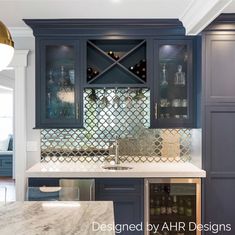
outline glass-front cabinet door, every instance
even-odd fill
[[[193,99],[193,88],[192,84],[193,80],[192,63],[192,45],[190,40],[165,40],[163,41],[155,41],[154,48],[155,57],[154,66],[154,103],[153,112],[155,127],[192,127],[193,123],[193,115],[192,111]]]
[[[80,87],[81,87],[79,76],[78,57],[78,42],[67,40],[43,40],[40,44],[40,51],[41,55],[40,60],[40,69],[39,73],[40,79],[36,79],[39,84],[36,85],[37,89],[37,127],[52,128],[79,127],[82,123],[82,114],[80,105],[81,101]]]
[[[145,235],[151,235],[155,234],[162,235],[201,235],[200,229],[197,229],[197,225],[201,223],[201,184],[200,179],[194,178],[189,179],[185,178],[171,179],[165,178],[167,179],[145,179],[145,197],[146,201],[145,214],[145,229],[146,227]]]

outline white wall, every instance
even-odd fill
[[[13,89],[14,87],[14,77],[8,76],[7,75],[5,71],[1,71],[0,74],[0,86],[1,86]]]
[[[37,148],[32,151],[27,151],[27,163],[26,167],[28,168],[37,162],[40,161],[40,134],[39,130],[34,130],[35,124],[35,43],[34,38],[30,38],[16,37],[18,38],[14,38],[15,45],[15,49],[21,50],[26,49],[30,50],[28,57],[27,77],[26,84],[26,103],[27,115],[26,113],[27,119],[26,121],[27,125],[27,134],[28,150],[29,150],[31,142],[34,145],[36,142]],[[33,150],[32,147],[31,150]]]

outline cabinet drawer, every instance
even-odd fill
[[[110,194],[124,193],[133,194],[138,193],[142,190],[141,189],[143,183],[141,179],[97,179],[96,182],[96,188],[99,193]]]
[[[9,158],[4,157],[5,158],[1,157],[3,158],[0,158],[0,168],[4,169],[3,168],[5,169],[6,168],[12,168],[12,160],[13,159]]]
[[[12,160],[8,159],[9,160],[3,160],[2,163],[2,167],[5,168],[12,168]]]

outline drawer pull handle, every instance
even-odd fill
[[[104,187],[104,189],[108,191],[112,191],[115,190],[115,191],[119,190],[122,191],[120,190],[125,191],[133,191],[136,189],[134,188],[126,188],[122,187],[124,188],[120,187],[114,187],[116,188],[110,187]]]

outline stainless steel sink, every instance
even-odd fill
[[[132,169],[132,167],[120,166],[104,166],[103,169],[110,170],[128,170]]]

